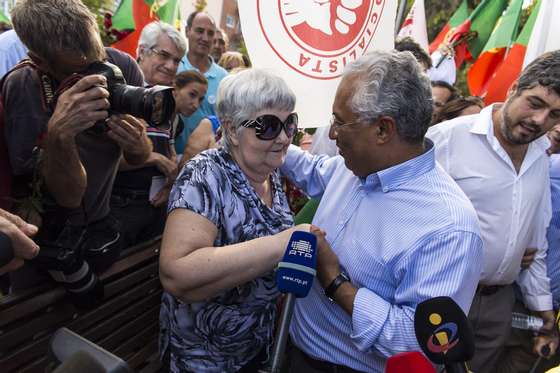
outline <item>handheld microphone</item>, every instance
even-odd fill
[[[387,361],[385,371],[387,373],[408,373],[412,372],[417,373],[436,373],[436,371],[432,364],[428,361],[424,355],[416,350],[411,352],[403,352],[390,357]]]
[[[280,371],[281,359],[283,357],[289,330],[289,326],[293,312],[296,297],[300,298],[307,296],[311,288],[316,271],[316,251],[317,241],[314,234],[302,231],[297,231],[292,234],[282,261],[278,265],[276,273],[276,281],[278,289],[286,295],[278,332],[275,339],[274,348],[272,358],[272,367],[271,372],[276,373]]]
[[[419,304],[415,312],[414,325],[417,340],[425,355],[435,364],[444,364],[447,373],[467,373],[465,362],[471,359],[474,354],[474,339],[471,327],[466,316],[461,309],[450,297],[443,296],[430,299]]]

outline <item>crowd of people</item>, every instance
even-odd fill
[[[14,29],[0,34],[0,245],[0,266],[4,294],[20,291],[49,280],[61,284],[76,307],[93,308],[104,298],[104,287],[97,277],[117,260],[122,249],[162,236],[159,263],[163,293],[160,316],[160,353],[166,372],[256,372],[269,365],[280,297],[273,274],[294,231],[312,232],[318,240],[317,275],[309,296],[297,300],[291,322],[286,369],[291,372],[383,372],[388,358],[401,352],[420,349],[413,329],[416,305],[433,297],[450,296],[468,316],[475,339],[475,356],[468,364],[473,373],[527,372],[539,356],[553,357],[560,341],[556,317],[560,302],[560,159],[555,153],[560,150],[560,51],[546,53],[527,66],[510,89],[506,102],[485,106],[481,97],[463,97],[451,82],[437,78],[431,57],[411,38],[398,39],[393,51],[373,51],[348,64],[337,88],[330,123],[306,138],[308,151],[293,144],[298,131],[297,98],[286,82],[269,71],[251,67],[247,56],[229,49],[227,35],[206,12],[196,11],[187,18],[185,35],[166,23],[152,22],[142,29],[135,57],[102,45],[95,17],[80,0],[18,0],[10,14]],[[137,100],[149,87],[170,86],[176,110],[162,122],[149,115],[140,117],[116,110],[116,101]],[[313,210],[306,222],[295,224],[285,181],[309,197]],[[511,328],[512,311],[540,316],[544,324],[536,334]],[[115,75],[89,72],[100,63],[124,77],[126,94],[114,89]]]

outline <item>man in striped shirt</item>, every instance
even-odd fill
[[[482,243],[475,212],[467,197],[435,161],[433,142],[424,139],[432,113],[430,83],[411,53],[376,51],[362,57],[347,67],[335,97],[330,132],[340,151],[340,157],[314,156],[293,146],[289,150],[282,171],[312,197],[322,200],[312,223],[325,231],[327,243],[319,246],[318,276],[308,297],[297,301],[290,329],[292,344],[289,349],[291,372],[383,372],[387,357],[404,351],[419,350],[413,326],[415,309],[418,303],[436,296],[450,296],[468,313],[480,274]]]

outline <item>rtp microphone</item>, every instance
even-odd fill
[[[291,319],[295,302],[295,297],[301,298],[307,296],[311,288],[316,271],[316,251],[317,241],[315,235],[311,233],[301,231],[297,231],[292,234],[282,261],[278,265],[276,276],[276,281],[279,291],[288,295],[286,295],[279,328],[275,341],[272,362],[272,367],[271,372],[276,373],[280,371],[280,364],[283,357]]]
[[[276,276],[276,280],[277,286],[280,292],[294,295],[297,297],[305,297],[310,291],[316,271],[316,237],[312,233],[301,231],[297,231],[292,234],[282,261],[278,265]]]
[[[403,352],[390,357],[387,361],[385,371],[387,373],[408,373],[412,372],[417,373],[436,373],[436,371],[432,364],[428,361],[424,355],[416,350],[411,352]]]
[[[474,339],[470,325],[467,318],[460,307],[449,297],[436,297],[420,303],[417,307],[414,320],[414,324],[417,340],[424,353],[433,363],[445,365],[447,373],[467,373],[465,362],[473,358],[474,352]]]

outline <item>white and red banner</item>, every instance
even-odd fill
[[[345,65],[357,59],[369,51],[376,49],[388,50],[394,47],[394,26],[396,14],[397,2],[393,0],[238,0],[243,36],[254,67],[271,69],[276,74],[284,78],[297,96],[297,109],[300,119],[301,127],[317,127],[329,125],[335,91]]]
[[[425,13],[424,0],[415,0],[407,16],[404,21],[398,34],[399,37],[405,37],[407,36],[413,38],[427,53],[429,50],[429,46],[427,32],[426,18]]]

